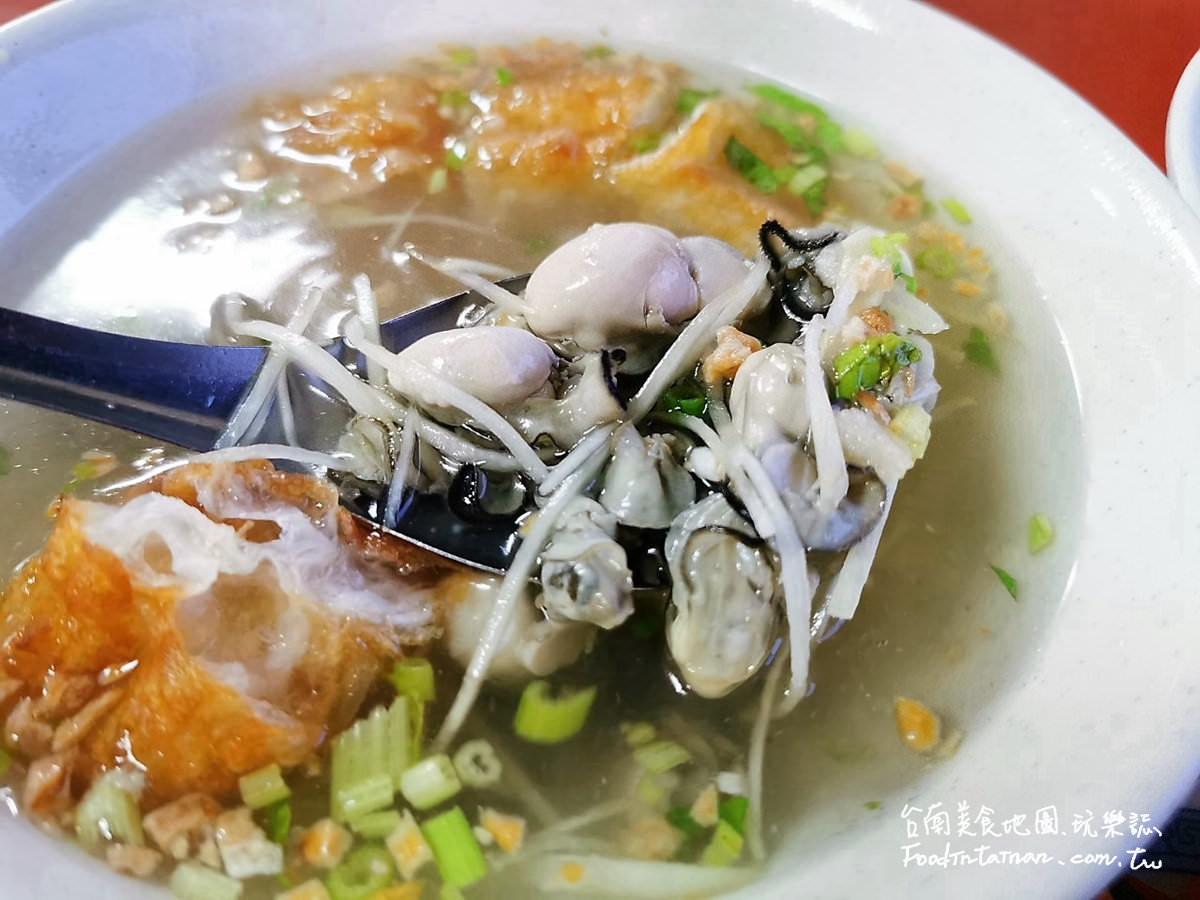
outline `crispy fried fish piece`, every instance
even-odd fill
[[[433,590],[448,566],[432,554],[370,534],[339,508],[333,487],[313,477],[278,472],[265,462],[230,465],[191,465],[171,471],[112,505],[63,497],[51,535],[43,551],[26,564],[0,596],[0,675],[22,683],[0,709],[10,720],[26,696],[22,720],[55,726],[56,751],[73,753],[76,791],[105,769],[134,761],[146,769],[146,808],[194,791],[220,797],[234,792],[237,776],[272,762],[297,765],[351,718],[384,664],[437,638],[440,628]],[[55,684],[71,684],[71,704],[45,702]]]

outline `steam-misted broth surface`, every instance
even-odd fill
[[[902,798],[929,767],[944,764],[905,749],[897,736],[891,708],[896,694],[919,698],[964,734],[961,753],[970,753],[973,723],[1021,672],[1064,588],[1074,542],[1073,518],[1080,498],[1079,431],[1070,371],[1054,327],[1020,261],[1009,259],[986,222],[960,228],[969,243],[985,248],[994,271],[989,295],[975,304],[926,274],[921,280],[952,328],[933,338],[941,388],[928,454],[903,482],[858,613],[814,650],[811,696],[772,728],[766,767],[767,843],[797,828],[814,856],[832,838],[827,822],[896,815]],[[593,223],[653,218],[643,203],[606,192],[475,195],[453,172],[445,187],[431,194],[428,175],[401,176],[369,192],[338,189],[338,174],[273,156],[263,149],[261,120],[253,113],[216,131],[197,149],[149,159],[145,145],[116,154],[88,173],[88,181],[131,187],[131,195],[106,206],[94,191],[83,209],[98,208],[87,234],[53,249],[62,260],[39,280],[22,270],[28,289],[17,305],[36,313],[112,330],[198,342],[207,336],[211,303],[219,293],[239,292],[262,302],[271,318],[284,319],[310,283],[329,287],[311,334],[332,335],[348,302],[350,276],[363,271],[371,277],[385,318],[459,290],[454,282],[412,261],[402,247],[408,241],[430,256],[475,257],[517,272],[530,271],[549,251]],[[531,750],[521,762],[549,801],[567,814],[610,799],[627,760],[619,723],[673,718],[744,754],[758,700],[761,676],[718,701],[676,696],[662,662],[661,634],[640,640],[625,635],[599,647],[572,670],[572,680],[599,686],[587,733],[566,749]],[[85,450],[112,451],[124,466],[156,456],[154,441],[6,401],[0,406],[0,444],[9,452],[10,472],[0,479],[0,563],[7,571],[37,550],[50,527],[42,515]],[[893,199],[878,187],[882,162],[897,160],[925,177],[924,197],[942,197],[938,175],[893,149],[889,135],[877,135],[881,160],[857,163],[829,188],[839,220],[873,223],[890,232],[917,226],[894,215]],[[962,352],[972,326],[988,326],[1000,372],[973,365]],[[1026,550],[1026,525],[1033,513],[1048,514],[1058,530],[1052,551],[1033,557]],[[481,702],[479,720],[499,733],[508,731],[516,696],[500,691]],[[748,79],[727,71],[686,82],[732,91]],[[1018,599],[1011,598],[988,566],[995,564],[1013,573],[1021,582]],[[414,213],[399,242],[391,239],[400,215]],[[442,681],[450,692],[459,672],[443,662]],[[513,896],[499,880],[494,896]],[[1029,403],[1031,390],[1051,398]],[[968,184],[960,199],[972,206]]]

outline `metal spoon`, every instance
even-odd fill
[[[185,344],[113,334],[62,323],[12,309],[0,308],[0,396],[77,415],[144,434],[193,450],[210,451],[247,394],[268,355],[268,348]],[[443,496],[417,492],[388,531],[452,560],[492,572],[505,571],[519,542],[515,520],[468,521],[453,513]],[[319,379],[307,378],[291,392],[297,429],[307,446],[329,446],[347,425],[353,413]],[[429,334],[455,327],[467,308],[487,301],[469,290],[381,323],[382,342],[396,352]],[[382,529],[383,498],[388,487],[348,478],[339,480],[340,501],[351,513]],[[325,348],[348,367],[361,370],[365,362],[339,338]],[[259,432],[258,440],[281,441],[284,429],[274,409]],[[529,276],[519,276],[500,283],[509,290],[520,291]]]

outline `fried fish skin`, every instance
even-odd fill
[[[273,762],[285,767],[300,763],[354,716],[363,697],[388,662],[437,638],[440,628],[432,590],[446,564],[427,553],[391,543],[352,522],[327,483],[308,476],[278,472],[266,462],[228,466],[191,465],[176,469],[130,493],[123,501],[167,511],[174,528],[196,528],[196,540],[218,539],[241,554],[269,553],[299,527],[345,567],[346,576],[385,591],[411,624],[374,620],[337,605],[338,598],[296,588],[268,557],[249,572],[221,572],[203,592],[190,592],[184,578],[173,581],[171,546],[153,536],[138,545],[141,559],[123,558],[103,545],[110,536],[100,533],[117,508],[64,496],[59,504],[55,526],[43,550],[22,568],[0,595],[0,674],[23,685],[0,708],[6,717],[22,697],[45,695],[46,685],[69,674],[86,687],[83,703],[109,692],[120,692],[75,740],[74,783],[79,792],[103,770],[131,762],[146,769],[145,809],[194,791],[220,797],[234,794],[238,776]]]

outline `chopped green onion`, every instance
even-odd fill
[[[452,171],[461,171],[464,167],[466,160],[468,157],[469,149],[465,143],[461,141],[456,141],[451,147],[446,150],[445,159],[445,168]]]
[[[986,333],[979,328],[975,327],[970,330],[968,340],[963,348],[967,360],[980,367],[998,373],[1000,368]]]
[[[682,833],[688,839],[695,837],[703,832],[703,827],[695,821],[686,807],[678,806],[669,809],[665,816],[667,822]]]
[[[869,244],[870,252],[878,258],[894,266],[902,263],[903,259],[900,253],[900,247],[908,242],[908,235],[903,232],[895,232],[880,236],[872,237]]]
[[[387,713],[387,755],[391,780],[394,789],[399,789],[400,780],[403,773],[417,758],[418,752],[413,749],[413,731],[409,716],[410,698],[398,695],[394,700]],[[417,736],[418,744],[419,751],[419,736]]]
[[[1030,552],[1036,554],[1043,550],[1051,544],[1054,538],[1054,530],[1051,522],[1048,517],[1043,514],[1036,514],[1030,518],[1028,533],[1028,544]]]
[[[434,806],[457,794],[463,788],[448,755],[438,754],[426,758],[411,767],[402,774],[399,790],[414,808],[421,810]]]
[[[868,810],[874,811],[880,809],[882,806],[882,802],[877,800],[872,800],[864,803],[864,807]]]
[[[794,194],[802,196],[813,186],[828,179],[829,173],[827,168],[814,162],[796,170],[787,183],[788,190]]]
[[[540,255],[550,248],[552,243],[549,238],[542,236],[537,236],[529,238],[526,242],[525,249],[527,254],[532,255]]]
[[[626,743],[631,747],[637,747],[652,742],[656,736],[656,729],[650,722],[641,721],[633,723],[622,723],[620,727]]]
[[[550,695],[550,686],[548,682],[541,680],[529,683],[523,690],[514,719],[514,730],[518,736],[529,742],[543,744],[555,744],[566,740],[578,733],[585,723],[596,693],[595,687],[564,693],[553,699]]]
[[[4,777],[10,769],[14,761],[14,759],[10,752],[0,746],[0,778]]]
[[[769,110],[760,110],[757,116],[760,123],[779,134],[791,148],[804,154],[803,162],[827,163],[828,154],[824,147],[802,126]]]
[[[445,167],[438,167],[433,170],[429,178],[427,187],[428,193],[432,195],[440,193],[446,188],[448,181],[448,174]]]
[[[465,887],[481,879],[488,872],[488,865],[465,815],[458,806],[422,824],[422,831],[433,852],[435,860],[444,881],[457,888]]]
[[[325,885],[332,900],[368,900],[392,882],[394,871],[390,855],[386,849],[377,845],[363,845],[352,851],[345,860],[331,871]]]
[[[360,720],[334,740],[331,755],[331,798],[332,816],[336,822],[344,822],[390,805],[395,790],[390,759],[390,736],[389,713],[384,707],[377,707],[368,718]]]
[[[961,224],[969,224],[973,221],[965,207],[957,200],[953,198],[946,198],[941,204],[954,220]]]
[[[945,280],[952,278],[957,274],[957,263],[954,256],[948,248],[941,246],[933,246],[920,251],[916,256],[914,261],[917,267],[931,272],[935,277]]]
[[[584,50],[583,54],[584,58],[591,59],[600,59],[609,57],[615,54],[614,49],[606,45],[594,45]]]
[[[196,862],[183,862],[176,867],[171,876],[168,885],[171,892],[180,900],[238,900],[242,896],[243,886],[241,881],[230,877]]]
[[[710,90],[706,91],[693,88],[683,88],[678,95],[676,102],[676,111],[683,116],[690,116],[697,106],[704,100],[719,95],[719,90]]]
[[[366,814],[361,817],[350,822],[350,828],[363,837],[369,839],[384,839],[401,823],[401,815],[396,809],[389,809]]]
[[[1016,579],[1009,573],[1003,569],[995,565],[991,565],[990,567],[999,579],[1006,590],[1013,599],[1017,599],[1018,593],[1018,585]]]
[[[474,64],[477,60],[476,52],[470,48],[465,47],[452,50],[448,53],[448,58],[451,63],[460,66],[465,66]]]
[[[842,127],[830,118],[819,122],[816,131],[817,139],[826,150],[831,153],[841,152],[845,151],[845,145]]]
[[[819,121],[824,121],[830,118],[828,114],[823,108],[811,101],[797,96],[783,89],[771,84],[760,84],[750,87],[751,91],[761,99],[777,104],[793,112],[813,116]]]
[[[7,475],[11,470],[11,456],[10,451],[6,448],[0,445],[0,476]]]
[[[91,786],[77,807],[75,826],[76,835],[81,842],[90,847],[96,846],[102,839],[140,846],[144,844],[141,816],[137,801],[131,793],[120,786],[119,781],[124,775],[114,769],[99,777]]]
[[[291,803],[289,799],[282,799],[265,808],[263,812],[264,824],[264,830],[270,840],[277,844],[286,845],[290,836],[293,819],[293,812]]]
[[[284,780],[279,765],[271,764],[240,777],[238,783],[243,803],[251,809],[261,809],[291,796],[291,792]]]
[[[433,701],[436,697],[435,679],[432,665],[427,659],[415,658],[407,658],[396,663],[389,678],[395,689],[397,694],[421,702]]]
[[[905,285],[907,292],[915,295],[917,292],[917,282],[914,276],[908,274],[902,271],[894,271],[894,277],[902,281]]]
[[[485,739],[476,739],[465,742],[454,755],[453,764],[461,782],[469,787],[480,788],[492,785],[499,781],[502,773],[501,762],[492,745]]]
[[[748,148],[735,137],[731,136],[724,147],[724,155],[733,169],[763,193],[772,193],[778,189],[778,180],[773,171]]]
[[[879,154],[878,148],[872,138],[864,131],[857,129],[850,128],[843,131],[843,136],[846,152],[853,156],[863,159],[875,159]]]
[[[739,833],[744,833],[745,823],[749,802],[747,797],[742,795],[733,795],[719,801],[718,814],[720,820],[727,823]]]
[[[915,345],[895,334],[873,336],[841,352],[834,360],[833,375],[836,397],[844,401],[853,401],[860,390],[868,390],[890,379],[895,372],[921,359],[921,351]]]
[[[726,821],[720,819],[708,845],[702,853],[700,861],[701,865],[719,867],[728,866],[737,861],[741,855],[744,842],[743,835]]]
[[[662,774],[691,760],[691,754],[681,745],[671,740],[659,740],[635,749],[633,755],[638,764],[644,769],[653,774]]]
[[[673,383],[663,394],[659,404],[665,412],[681,412],[685,414],[699,417],[704,415],[708,400],[704,389],[693,377],[686,376]]]
[[[512,71],[505,67],[501,66],[496,68],[495,73],[496,82],[502,86],[507,86],[511,85],[516,81]]]
[[[634,153],[639,155],[651,152],[657,149],[663,137],[662,133],[658,132],[649,132],[633,137],[631,140],[630,145]]]
[[[439,105],[454,108],[465,106],[470,102],[470,96],[467,92],[457,89],[443,91],[439,95]]]

